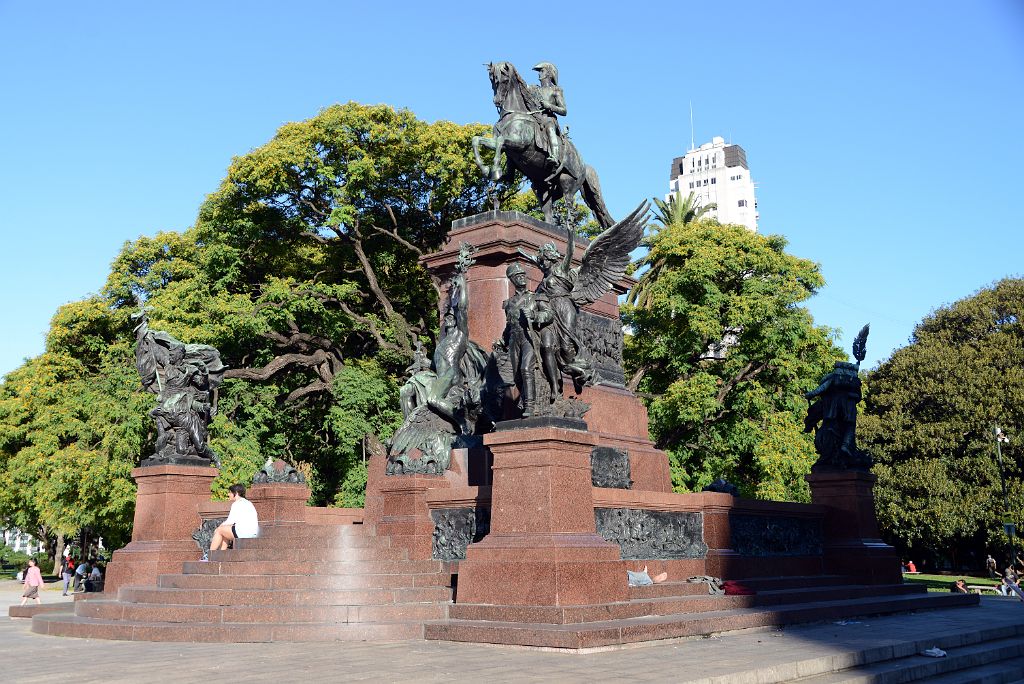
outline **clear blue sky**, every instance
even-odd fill
[[[818,322],[842,329],[845,348],[863,323],[871,321],[868,368],[908,341],[912,328],[927,312],[1005,276],[1024,274],[1021,161],[1024,149],[1024,3],[1019,0],[960,2],[707,2],[609,3],[515,3],[516,10],[499,10],[499,3],[313,2],[34,3],[0,0],[0,63],[3,67],[0,114],[0,230],[4,256],[0,270],[0,375],[42,351],[48,323],[58,306],[101,289],[110,263],[126,239],[191,226],[202,198],[217,187],[231,158],[266,142],[283,122],[308,118],[329,104],[351,100],[408,107],[423,119],[492,123],[494,114],[484,61],[511,60],[523,71],[542,60],[558,65],[574,141],[598,172],[612,213],[621,216],[643,199],[667,192],[669,164],[690,145],[689,104],[692,100],[697,144],[719,134],[745,148],[758,191],[761,232],[786,235],[792,253],[819,262],[829,285],[809,304]]]

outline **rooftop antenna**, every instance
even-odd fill
[[[692,99],[689,103],[690,113],[691,135],[691,146],[689,151],[693,152],[695,148],[694,141],[694,135],[693,116]]]

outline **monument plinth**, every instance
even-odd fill
[[[894,549],[880,539],[874,504],[873,487],[877,477],[871,473],[854,470],[814,473],[804,476],[810,486],[812,503],[827,507],[823,523],[825,541],[824,560],[826,571],[853,576],[868,584],[901,583],[899,559]]]
[[[506,275],[508,263],[519,261],[524,265],[529,289],[535,291],[545,277],[538,267],[525,260],[521,252],[536,252],[549,242],[564,254],[570,234],[562,227],[541,221],[521,212],[489,211],[455,221],[446,244],[441,250],[421,257],[420,262],[445,283],[456,268],[461,243],[473,244],[475,264],[465,273],[465,283],[469,298],[468,325],[469,337],[486,349],[502,337],[507,321],[502,305],[516,291]],[[590,431],[599,435],[601,444],[629,451],[635,489],[672,492],[667,456],[650,443],[647,408],[625,385],[622,358],[623,334],[617,299],[636,282],[630,276],[623,276],[613,283],[608,291],[594,301],[580,306],[580,339],[592,354],[598,384],[585,386],[577,396],[571,382],[566,378],[563,397],[575,397],[591,406],[584,418]],[[576,236],[572,266],[579,267],[589,241]],[[518,398],[516,387],[510,387],[510,397],[505,406],[513,408]],[[516,418],[515,410],[509,410],[503,418]]]
[[[459,567],[458,603],[500,606],[560,606],[597,604],[624,600],[627,596],[627,580],[618,545],[607,542],[597,534],[593,509],[590,457],[598,436],[585,431],[553,427],[541,427],[491,433],[483,439],[494,455],[490,535],[469,547]]]
[[[120,586],[130,584],[155,584],[159,574],[179,569],[182,562],[196,560],[200,554],[192,535],[200,519],[200,508],[209,502],[211,491],[210,486],[219,471],[211,467],[172,465],[137,467],[131,474],[138,487],[132,537],[132,541],[122,549],[115,551],[107,570],[104,587],[105,593],[115,593]]]

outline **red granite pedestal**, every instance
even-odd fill
[[[376,525],[377,533],[391,537],[392,546],[406,549],[409,559],[428,560],[432,558],[432,540],[434,525],[427,503],[427,491],[447,488],[451,485],[444,475],[411,475],[385,476],[379,485],[381,501],[381,516]]]
[[[894,549],[880,539],[874,505],[873,486],[877,478],[871,473],[855,471],[811,473],[805,477],[811,488],[812,503],[827,506],[823,528],[825,544],[824,551],[824,563],[826,572],[854,577],[864,584],[893,584],[902,582],[898,557]]]
[[[589,456],[599,438],[589,432],[555,427],[540,427],[488,434],[484,440],[494,456],[490,534],[481,541],[468,546],[465,560],[460,562],[457,603],[495,605],[495,613],[487,619],[510,619],[516,612],[513,606],[566,606],[599,604],[626,600],[628,593],[627,580],[618,545],[607,542],[596,533]]]
[[[199,551],[191,536],[198,525],[200,507],[209,502],[211,481],[219,474],[217,469],[210,467],[170,465],[138,467],[131,472],[138,486],[132,541],[122,549],[115,551],[106,573],[104,593],[114,594],[120,586],[130,584],[156,584],[158,576],[162,573],[177,571],[183,561],[197,560]]]
[[[291,483],[266,483],[252,485],[248,491],[247,496],[256,508],[259,521],[261,527],[276,525],[282,526],[293,525],[304,525],[306,521],[306,503],[310,495],[310,490],[305,484]]]

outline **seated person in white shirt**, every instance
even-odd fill
[[[257,511],[251,502],[245,498],[246,490],[243,484],[234,484],[229,489],[229,500],[231,504],[228,518],[215,531],[211,541],[210,550],[222,550],[227,549],[229,541],[240,538],[255,538],[258,534],[259,529]],[[207,559],[208,555],[204,554],[203,560]]]

